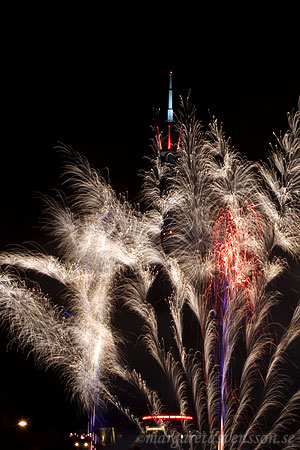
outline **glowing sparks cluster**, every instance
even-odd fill
[[[231,273],[233,275],[232,282],[237,285],[243,285],[249,282],[249,278],[245,275],[245,267],[250,259],[241,254],[241,247],[237,240],[237,228],[241,226],[241,224],[245,224],[245,220],[241,217],[233,217],[229,210],[225,217],[221,215],[221,221],[218,221],[218,226],[225,230],[224,239],[217,243],[217,250],[219,254],[220,268],[221,271],[227,279]],[[243,230],[245,234],[247,230]],[[246,237],[242,238],[246,240]]]
[[[180,141],[180,157],[171,165],[161,163],[159,138],[153,140],[154,155],[149,171],[144,173],[143,196],[146,207],[144,213],[117,195],[82,156],[65,149],[68,161],[64,169],[75,194],[68,199],[48,200],[49,226],[56,237],[61,258],[41,254],[13,252],[0,255],[0,262],[5,268],[1,274],[0,287],[0,304],[2,320],[9,324],[11,332],[21,346],[30,345],[39,363],[58,368],[73,393],[89,411],[103,400],[112,402],[140,427],[138,417],[116,398],[113,380],[119,379],[135,387],[145,398],[151,416],[162,417],[166,412],[163,398],[146,384],[147,375],[140,373],[126,361],[126,346],[122,341],[122,331],[113,324],[119,302],[142,323],[144,351],[154,359],[173,391],[177,406],[176,415],[193,416],[195,420],[182,423],[186,429],[219,434],[219,449],[242,449],[249,435],[256,433],[284,433],[298,419],[300,391],[291,389],[289,372],[283,370],[289,362],[295,367],[296,362],[286,356],[290,347],[300,337],[300,304],[288,305],[293,311],[289,326],[279,335],[272,329],[272,311],[281,300],[271,291],[270,282],[287,268],[286,256],[300,257],[300,169],[299,112],[289,116],[289,129],[272,151],[268,163],[251,163],[232,149],[215,120],[205,132],[190,105],[185,105],[179,117]],[[46,275],[64,286],[64,307],[54,306],[38,286],[32,288],[10,271],[9,266],[36,273]],[[155,302],[149,301],[149,292],[160,277],[162,285],[170,286],[171,294],[159,301],[167,304],[170,323],[168,340],[163,337]],[[238,444],[224,439],[242,432],[245,440]],[[165,427],[166,432],[176,433],[170,424]],[[279,247],[286,254],[280,257],[275,254]],[[172,343],[168,349],[166,343],[171,336]],[[187,338],[191,322],[194,328]],[[272,410],[272,419],[264,420]]]

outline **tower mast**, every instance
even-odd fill
[[[167,120],[165,120],[164,125],[162,123],[162,129],[166,129],[166,123],[167,125],[167,134],[166,139],[160,132],[160,128],[158,124],[156,125],[157,137],[158,146],[160,151],[160,155],[163,162],[167,161],[170,162],[175,159],[179,156],[178,152],[180,147],[180,133],[176,130],[174,117],[173,106],[173,93],[172,78],[173,72],[169,70],[169,78],[168,99]]]
[[[168,105],[167,118],[167,122],[174,122],[173,117],[173,100],[172,81],[172,71],[170,71],[169,74],[169,84],[168,101]]]

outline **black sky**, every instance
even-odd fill
[[[53,188],[60,188],[60,168],[63,158],[52,149],[57,141],[62,141],[87,156],[91,163],[102,170],[109,166],[112,185],[119,191],[129,190],[129,198],[135,198],[139,189],[138,171],[144,164],[142,157],[148,152],[153,105],[166,110],[168,71],[172,69],[176,107],[179,95],[192,90],[192,100],[206,125],[211,114],[222,120],[227,135],[232,137],[232,144],[242,153],[254,159],[267,157],[269,141],[274,141],[272,133],[278,134],[287,128],[286,112],[296,108],[299,94],[299,10],[289,2],[285,4],[231,2],[220,9],[215,3],[210,6],[197,1],[197,6],[173,6],[163,7],[159,4],[141,2],[138,6],[123,4],[100,5],[97,9],[85,6],[55,9],[51,6],[34,9],[26,5],[3,13],[4,37],[2,41],[1,70],[2,147],[1,152],[1,250],[32,239],[46,246],[47,238],[38,229],[42,206],[38,193],[51,194]],[[32,368],[32,363],[20,355],[4,353],[7,341],[3,336],[1,348],[3,382],[1,388],[1,422],[7,410],[16,415],[21,410],[35,418],[38,411],[50,418],[55,410],[68,411],[73,421],[76,416],[76,408],[70,409],[62,397],[63,389],[52,375]],[[23,405],[32,399],[28,412]],[[21,383],[25,373],[25,390]],[[46,400],[40,393],[47,391]]]

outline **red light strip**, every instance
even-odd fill
[[[151,415],[149,416],[144,416],[143,415],[142,420],[162,419],[171,419],[188,420],[193,420],[193,418],[192,416],[180,415]]]
[[[168,150],[172,149],[171,148],[171,127],[172,126],[168,125]]]
[[[162,145],[160,135],[159,128],[157,125],[156,129],[157,127],[157,135],[158,139],[159,149],[162,150]]]
[[[182,127],[180,127],[180,131],[177,144],[177,151],[178,151],[180,147],[180,143],[182,131]]]

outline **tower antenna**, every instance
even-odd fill
[[[172,81],[172,71],[170,71],[169,74],[169,82],[168,101],[168,105],[167,118],[167,122],[174,122],[173,117],[173,100]]]

